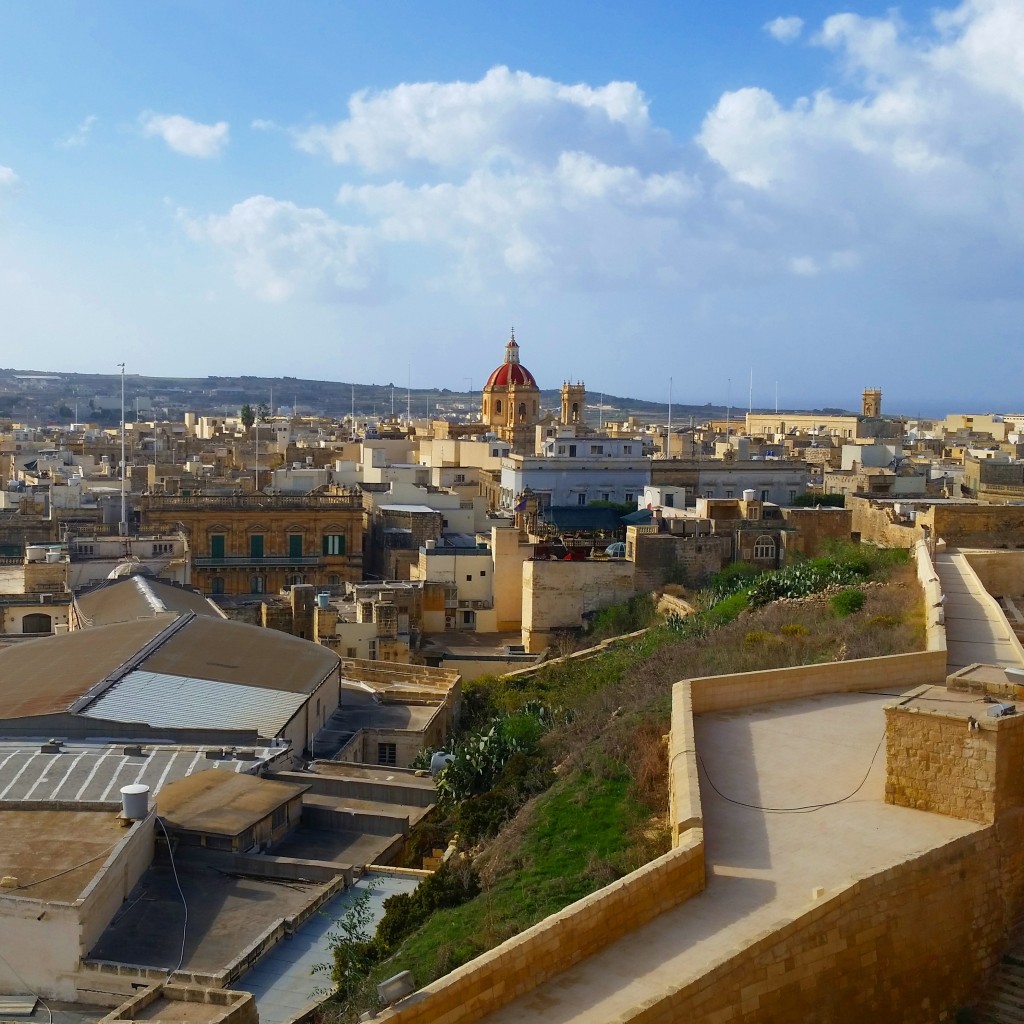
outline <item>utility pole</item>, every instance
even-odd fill
[[[673,379],[670,375],[669,385],[668,408],[668,414],[666,436],[666,445],[663,457],[667,459],[671,457],[671,437],[672,415],[672,391]]]
[[[121,430],[120,445],[121,449],[120,460],[120,501],[121,505],[120,532],[121,536],[127,536],[126,491],[125,487],[126,461],[125,415],[125,362],[119,364],[121,372]]]

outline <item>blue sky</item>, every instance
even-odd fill
[[[110,373],[123,358],[131,373],[190,375],[248,373],[462,388],[483,383],[514,323],[525,362],[546,388],[581,377],[590,389],[666,401],[670,376],[676,402],[745,402],[752,369],[755,405],[796,405],[856,405],[863,386],[882,386],[887,407],[912,414],[958,409],[1020,411],[1024,180],[1024,6],[1017,0],[972,0],[956,5],[815,2],[519,3],[28,3],[0,3],[0,366]]]

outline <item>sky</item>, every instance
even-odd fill
[[[886,411],[928,415],[954,411],[1022,412],[1024,285],[1024,4],[1019,0],[967,0],[958,4],[753,0],[447,2],[168,0],[153,3],[8,0],[0,5],[0,366],[45,370],[163,375],[257,374],[459,390],[482,387],[514,326],[524,362],[544,388],[582,379],[590,392],[692,404],[857,408],[864,387],[882,387]]]

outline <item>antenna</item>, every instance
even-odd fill
[[[670,375],[669,383],[668,404],[668,415],[666,435],[666,449],[664,454],[664,458],[670,458],[671,454],[671,435],[672,413],[672,391],[673,379]]]
[[[750,371],[749,385],[748,402],[748,416],[752,411],[752,377],[753,371],[751,366]]]
[[[728,438],[731,431],[731,378],[727,378],[727,408],[726,433]]]
[[[407,365],[407,426],[411,426],[411,365]]]

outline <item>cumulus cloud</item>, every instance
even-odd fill
[[[149,137],[160,137],[172,150],[185,155],[201,158],[210,158],[218,156],[227,144],[229,139],[229,126],[227,122],[222,121],[212,125],[203,124],[179,115],[167,115],[148,112],[140,116],[140,123],[144,134]]]
[[[0,188],[7,187],[11,187],[17,184],[19,180],[17,175],[11,167],[0,164]]]
[[[380,271],[375,246],[365,231],[342,224],[318,208],[302,208],[293,203],[258,194],[233,206],[226,214],[197,218],[183,212],[179,216],[190,237],[226,251],[233,260],[236,284],[264,300],[278,302],[295,297],[328,300],[370,298],[380,284]]]
[[[602,86],[572,85],[497,66],[476,82],[402,84],[388,91],[356,93],[348,103],[348,118],[331,125],[314,125],[296,133],[297,145],[311,153],[325,153],[338,164],[356,165],[374,172],[388,171],[415,163],[449,169],[497,162],[555,162],[564,150],[582,149],[609,160],[632,150],[637,158],[668,137],[652,128],[646,97],[633,82],[612,82]]]
[[[415,83],[351,96],[344,119],[293,131],[298,148],[334,162],[342,179],[332,213],[258,195],[222,215],[188,223],[191,234],[232,254],[240,284],[271,300],[311,294],[341,300],[376,295],[389,258],[434,289],[475,287],[480,293],[527,284],[538,293],[572,289],[601,293],[618,288],[702,291],[773,282],[808,291],[851,278],[970,295],[1017,297],[1024,240],[1024,9],[1017,0],[968,0],[911,30],[894,14],[874,19],[837,13],[806,35],[798,19],[777,19],[764,27],[776,38],[807,38],[833,59],[833,70],[817,91],[786,103],[756,84],[721,95],[692,140],[677,140],[659,126],[645,94],[634,83],[568,84],[499,66],[475,82]]]
[[[778,17],[768,22],[763,26],[764,30],[779,42],[788,43],[792,42],[799,38],[803,29],[804,23],[802,18],[794,16]]]
[[[60,140],[58,144],[63,148],[78,148],[84,146],[87,142],[93,127],[97,121],[96,115],[87,115],[79,124],[76,129]]]

